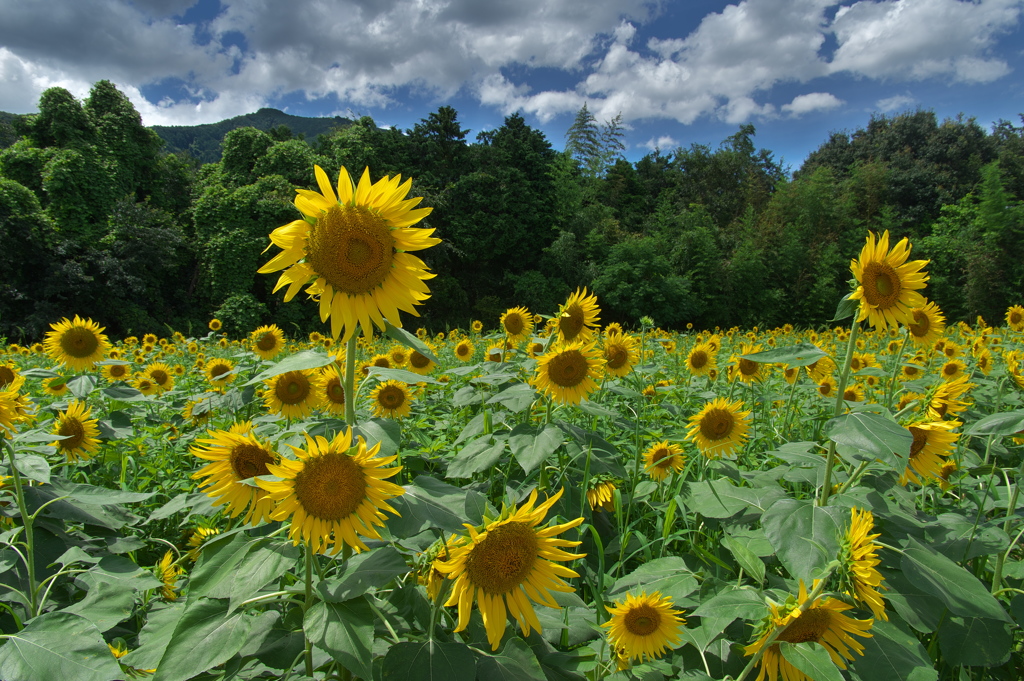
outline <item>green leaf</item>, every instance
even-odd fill
[[[548,424],[538,431],[537,427],[530,424],[519,424],[512,431],[509,437],[509,446],[516,460],[527,475],[544,463],[550,455],[554,453],[564,441],[562,431],[556,426]]]
[[[100,390],[101,394],[110,399],[129,402],[136,401],[143,401],[147,399],[139,390],[126,385],[118,385],[116,384]]]
[[[91,621],[78,615],[64,612],[51,612],[32,619],[20,632],[12,633],[0,649],[0,677],[9,681],[34,681],[44,679],[73,679],[77,681],[107,681],[121,677],[121,671],[99,631]]]
[[[864,646],[864,656],[855,656],[853,664],[855,671],[863,680],[886,679],[899,679],[907,681],[934,681],[939,677],[926,651],[917,638],[892,623],[876,619],[870,631],[871,638],[857,638]]]
[[[953,614],[965,617],[983,617],[1004,622],[1011,621],[999,602],[990,594],[988,590],[973,574],[944,556],[910,538],[901,558],[901,566],[905,575],[923,592],[935,595],[944,602]]]
[[[395,420],[379,418],[375,418],[363,422],[354,428],[355,433],[362,435],[368,446],[372,446],[380,442],[379,455],[385,457],[392,456],[399,451],[401,439],[401,425]]]
[[[50,466],[44,457],[32,454],[18,453],[15,459],[15,464],[19,472],[26,477],[44,484],[50,482]]]
[[[992,667],[1002,665],[1009,657],[1013,641],[1006,624],[983,618],[970,617],[966,618],[953,617],[943,623],[938,632],[941,651],[946,662],[951,665],[976,666]]]
[[[616,418],[621,417],[619,413],[602,405],[583,399],[578,406],[581,411],[590,415],[605,418]]]
[[[234,572],[250,549],[257,545],[266,543],[270,540],[264,538],[250,539],[241,531],[216,536],[204,545],[199,561],[190,576],[189,589],[190,597],[210,596],[220,598],[230,598]]]
[[[408,370],[393,368],[388,368],[372,366],[369,369],[368,375],[382,382],[391,380],[398,381],[402,383],[414,385],[418,383],[441,384],[438,380]]]
[[[1005,436],[1019,433],[1024,430],[1024,409],[1015,411],[991,414],[978,420],[965,430],[964,435],[980,436],[985,435]]]
[[[487,404],[504,404],[508,410],[514,413],[518,413],[528,408],[537,398],[537,394],[533,386],[527,383],[514,383],[500,391],[499,393],[487,400]]]
[[[902,470],[907,464],[913,439],[910,431],[884,416],[867,412],[857,412],[843,415],[828,421],[826,425],[826,434],[832,441],[857,451],[852,457],[859,461],[880,459],[898,470]]]
[[[828,355],[814,344],[802,342],[795,345],[778,348],[752,354],[742,355],[741,358],[760,363],[779,363],[802,367],[807,366]]]
[[[492,654],[485,652],[481,656],[477,664],[477,681],[547,681],[544,672],[534,653],[528,644],[519,637],[514,636],[509,638],[502,649],[497,653]]]
[[[220,599],[201,598],[195,601],[190,601],[178,622],[159,663],[152,681],[183,681],[223,663],[238,653],[248,640],[252,618],[241,612],[227,616],[227,602]]]
[[[469,478],[473,475],[493,467],[501,457],[505,448],[505,439],[491,435],[483,435],[465,446],[450,463],[446,472],[446,478]]]
[[[472,650],[463,643],[455,642],[444,643],[435,641],[425,642],[402,642],[394,645],[390,648],[383,661],[382,674],[383,681],[450,681],[476,678],[476,662]]]
[[[263,371],[242,386],[256,385],[276,376],[292,371],[298,371],[322,367],[332,362],[333,358],[323,353],[312,350],[306,350],[289,356],[281,361],[274,364]]]
[[[794,579],[802,579],[810,586],[813,577],[838,555],[839,537],[844,533],[849,510],[832,507],[817,507],[813,502],[782,499],[769,508],[762,517],[762,526],[779,559]]]
[[[340,578],[332,578],[319,583],[317,589],[324,600],[331,602],[344,602],[365,594],[369,589],[382,587],[398,576],[408,573],[410,569],[404,557],[394,547],[386,546],[350,557]]]
[[[843,681],[843,676],[831,659],[825,648],[818,644],[810,642],[793,644],[785,641],[779,642],[779,648],[784,658],[813,681]]]
[[[765,575],[765,566],[761,559],[748,549],[742,541],[725,534],[722,538],[722,543],[733,555],[739,565],[745,571],[759,583],[763,582]]]
[[[759,619],[767,612],[767,607],[763,598],[758,592],[748,588],[730,586],[710,599],[702,603],[691,615],[701,618],[703,627],[716,635],[724,630],[726,626],[739,618],[754,621]]]
[[[96,376],[89,374],[84,374],[68,380],[66,384],[71,393],[80,400],[86,399],[96,386],[97,382]]]
[[[318,602],[307,611],[303,621],[303,627],[313,644],[327,652],[349,670],[365,680],[373,677],[371,668],[374,621],[374,615],[368,602],[363,598],[357,598],[342,603]]]
[[[389,500],[389,504],[401,514],[401,518],[388,518],[388,528],[399,536],[412,536],[432,527],[450,532],[462,530],[464,522],[479,523],[481,518],[466,514],[468,492],[465,490],[448,484],[428,476],[418,476],[411,485],[404,486],[405,494]]]
[[[785,496],[785,492],[779,486],[765,487],[739,487],[726,479],[711,480],[689,484],[689,496],[685,501],[688,509],[710,518],[728,518],[746,509],[763,511]]]
[[[88,619],[95,625],[100,632],[104,632],[131,616],[135,603],[135,592],[130,589],[126,589],[122,583],[103,580],[94,580],[89,589],[84,599],[63,610],[63,612],[79,615]]]
[[[299,555],[299,548],[286,540],[270,540],[267,544],[256,544],[247,552],[242,560],[232,572],[230,583],[230,601],[229,612],[234,610],[242,602],[255,596],[264,586],[280,577],[292,567],[296,565]]]
[[[681,557],[671,556],[649,561],[627,575],[617,580],[608,593],[609,596],[630,592],[637,594],[642,590],[649,594],[656,590],[675,602],[683,599],[698,588],[697,581]]]
[[[415,350],[430,359],[437,364],[441,363],[439,359],[433,355],[429,347],[413,334],[401,328],[395,326],[385,319],[385,329],[384,334],[407,347]]]
[[[158,604],[149,612],[144,625],[139,635],[140,646],[121,659],[124,664],[143,669],[153,669],[158,665],[173,635],[178,622],[185,611],[185,603],[179,601],[162,605]]]
[[[854,300],[850,298],[851,293],[842,298],[839,303],[835,314],[833,318],[826,323],[830,324],[844,320],[852,316],[858,309],[860,303],[860,299]]]

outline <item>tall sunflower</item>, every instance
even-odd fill
[[[90,369],[104,357],[110,346],[106,336],[102,333],[105,327],[101,327],[90,319],[81,319],[77,314],[71,322],[66,317],[61,321],[50,325],[52,330],[47,333],[44,342],[45,351],[54,361],[63,363],[74,370],[79,371]]]
[[[923,421],[906,426],[913,438],[908,464],[900,479],[900,484],[905,485],[909,482],[923,484],[921,478],[932,480],[938,478],[941,469],[947,457],[951,455],[959,434],[951,431],[963,424],[957,420],[947,421],[938,420],[929,422]]]
[[[173,389],[174,384],[173,371],[171,367],[165,363],[161,362],[156,362],[149,365],[143,370],[143,374],[147,377],[152,380],[157,387],[157,391],[160,393],[166,392]]]
[[[858,287],[849,298],[861,301],[857,320],[862,321],[866,319],[872,327],[885,329],[891,326],[914,324],[913,308],[925,308],[925,299],[919,290],[925,288],[928,275],[922,270],[929,261],[919,260],[907,262],[911,247],[907,238],[903,238],[890,251],[889,246],[889,233],[887,229],[877,241],[874,233],[870,231],[858,260],[851,261],[851,270],[858,283]]]
[[[284,332],[275,324],[260,326],[250,334],[250,349],[261,358],[265,360],[271,360],[275,357],[284,349],[285,339]]]
[[[211,358],[205,365],[204,372],[210,384],[215,388],[222,388],[234,380],[235,376],[233,372],[234,368],[234,364],[230,360],[223,358]]]
[[[711,345],[707,343],[697,343],[691,350],[688,355],[686,361],[687,369],[692,376],[706,376],[709,372],[717,367],[717,356]]]
[[[871,511],[851,507],[851,522],[841,542],[840,553],[840,581],[843,587],[856,601],[867,604],[876,619],[888,620],[883,601],[879,591],[886,588],[880,583],[885,579],[875,567],[881,563],[876,553],[881,547],[873,541],[880,533],[870,534],[874,526],[874,519]]]
[[[209,430],[206,438],[196,439],[197,445],[190,448],[190,452],[196,457],[210,462],[192,475],[192,479],[202,479],[199,485],[207,496],[214,500],[213,506],[225,505],[230,517],[235,517],[248,509],[243,522],[253,525],[269,519],[275,503],[267,496],[266,491],[242,482],[258,476],[269,475],[268,465],[275,463],[277,455],[268,442],[262,441],[252,432],[252,424],[248,422],[232,424],[229,430]]]
[[[506,625],[506,611],[519,622],[523,635],[529,635],[533,628],[541,633],[542,629],[530,600],[554,608],[560,608],[550,595],[550,591],[571,592],[575,590],[561,578],[579,576],[576,572],[554,561],[571,561],[585,556],[566,552],[561,547],[577,547],[581,542],[554,538],[560,534],[583,523],[582,517],[560,525],[537,528],[553,504],[562,496],[563,489],[537,506],[537,491],[534,490],[525,504],[513,512],[506,508],[499,519],[487,522],[482,530],[466,525],[469,535],[462,544],[452,550],[448,562],[436,563],[434,567],[454,581],[452,592],[445,606],[458,605],[458,621],[455,631],[463,631],[468,626],[474,597],[477,602],[492,650],[498,650]]]
[[[332,336],[347,341],[360,325],[365,336],[371,335],[374,324],[383,331],[386,319],[401,328],[399,310],[418,316],[415,307],[431,295],[424,281],[434,277],[419,258],[410,253],[438,244],[440,240],[431,236],[434,230],[411,227],[431,213],[431,208],[414,209],[423,198],[405,199],[413,180],[401,184],[401,176],[385,177],[373,184],[367,167],[356,186],[344,167],[340,168],[336,193],[323,169],[316,165],[314,169],[320,192],[298,189],[295,204],[303,217],[274,230],[270,236],[272,243],[284,249],[258,270],[263,274],[283,270],[273,291],[288,285],[284,300],[290,301],[304,284],[310,283],[306,291],[318,300],[321,321],[331,320]]]
[[[609,628],[608,637],[612,650],[623,650],[622,657],[642,662],[646,659],[659,658],[669,649],[680,643],[680,633],[685,624],[681,611],[673,607],[673,602],[658,591],[648,594],[642,590],[639,596],[628,594],[624,600],[616,602],[608,611],[612,618],[601,626]]]
[[[853,607],[832,598],[817,598],[809,603],[806,587],[801,579],[798,599],[794,602],[791,595],[786,604],[770,604],[771,613],[760,629],[760,634],[757,640],[744,648],[745,655],[749,656],[761,651],[771,634],[777,629],[787,627],[764,652],[760,662],[760,669],[755,681],[763,681],[766,677],[773,681],[780,677],[786,681],[811,681],[808,677],[791,664],[782,654],[779,647],[780,642],[798,643],[815,642],[825,648],[834,664],[841,669],[846,669],[846,661],[853,661],[853,652],[863,656],[864,645],[852,636],[871,637],[870,629],[874,623],[874,619],[860,620],[842,614]]]
[[[509,341],[517,345],[527,338],[532,334],[534,323],[533,315],[524,307],[520,306],[515,308],[509,308],[501,317],[499,322]]]
[[[743,404],[740,400],[731,403],[725,398],[720,397],[707,403],[703,409],[689,419],[690,423],[687,439],[695,443],[705,457],[712,459],[729,455],[742,446],[748,435],[751,420],[749,411],[742,411]]]
[[[1013,305],[1007,309],[1005,319],[1008,326],[1014,331],[1019,332],[1024,331],[1024,308],[1020,305]]]
[[[638,340],[628,335],[616,333],[612,333],[605,336],[603,350],[604,370],[612,376],[621,377],[628,375],[632,370],[634,365],[639,362]]]
[[[65,411],[59,413],[54,423],[54,434],[64,438],[50,443],[66,456],[68,461],[87,460],[98,450],[99,444],[98,420],[90,418],[92,410],[82,402],[72,401]]]
[[[967,383],[969,376],[965,374],[957,378],[944,382],[934,391],[928,404],[928,417],[935,420],[940,420],[949,415],[954,415],[964,411],[969,407],[971,403],[960,398],[973,388],[975,384]]]
[[[374,414],[379,417],[398,419],[408,416],[411,412],[412,396],[406,384],[396,380],[391,380],[380,383],[372,392],[369,397],[371,401]]]
[[[358,552],[368,548],[359,536],[374,539],[381,539],[376,527],[384,526],[385,510],[398,515],[386,500],[404,494],[404,489],[386,480],[399,472],[402,466],[387,468],[398,456],[379,457],[379,443],[368,449],[361,435],[353,445],[352,429],[348,428],[329,441],[322,437],[305,434],[306,448],[302,449],[289,445],[298,459],[281,459],[280,465],[268,464],[270,473],[278,477],[279,481],[256,480],[277,504],[271,519],[282,521],[291,518],[289,536],[295,545],[300,541],[309,542],[314,552],[325,553],[332,544],[331,554],[337,553],[346,544]]]
[[[659,481],[663,480],[672,472],[680,472],[684,467],[686,458],[682,451],[682,446],[666,441],[661,441],[650,446],[643,454],[645,465],[645,470],[652,479]]]
[[[557,346],[537,360],[536,373],[534,384],[538,389],[552,397],[556,402],[577,404],[598,388],[600,361],[594,342],[585,343],[576,342],[561,346]]]
[[[269,411],[281,414],[287,418],[307,418],[313,409],[319,406],[321,397],[320,374],[312,370],[294,370],[277,375],[265,381],[264,404]]]
[[[572,293],[560,309],[556,324],[561,341],[565,343],[588,340],[598,325],[600,310],[597,303],[596,295],[588,293],[585,287]]]

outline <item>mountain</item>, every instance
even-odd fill
[[[204,163],[219,161],[221,154],[221,141],[229,131],[243,127],[254,127],[261,130],[268,131],[283,125],[289,129],[293,135],[312,141],[319,135],[327,133],[336,128],[346,126],[353,122],[349,119],[337,116],[330,118],[314,118],[291,115],[276,109],[262,108],[256,112],[235,117],[215,123],[191,126],[150,126],[165,142],[164,150],[170,153],[186,151]]]

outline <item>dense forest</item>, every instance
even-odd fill
[[[341,164],[358,174],[368,165],[374,178],[397,173],[414,178],[413,191],[435,210],[425,222],[444,242],[423,255],[436,277],[422,320],[406,319],[405,324],[439,330],[478,318],[492,324],[509,305],[549,314],[578,285],[592,288],[601,300],[602,320],[633,324],[645,314],[664,328],[827,323],[848,286],[849,265],[870,229],[913,238],[914,257],[931,258],[929,292],[950,319],[1000,320],[1008,305],[1021,303],[1024,275],[1024,128],[1002,120],[988,132],[969,117],[939,122],[930,110],[872,117],[863,130],[833,133],[791,177],[768,150],[756,147],[754,126],[743,125],[716,148],[700,145],[651,153],[633,164],[624,159],[620,121],[598,122],[585,107],[578,113],[560,152],[517,113],[470,141],[453,108],[441,107],[410,130],[381,129],[368,116],[314,137],[280,125],[268,131],[240,126],[224,134],[219,161],[206,163],[185,151],[169,154],[157,132],[144,126],[130,101],[108,81],[100,81],[82,102],[60,87],[44,91],[34,116],[0,116],[0,237],[5,265],[0,271],[0,335],[15,341],[37,340],[52,321],[74,314],[92,317],[114,334],[203,328],[210,317],[219,317],[234,336],[273,321],[293,334],[320,328],[314,305],[282,305],[282,293],[270,293],[277,276],[257,275],[270,230],[295,218],[294,187],[315,188],[314,163],[335,174]]]

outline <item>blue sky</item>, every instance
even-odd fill
[[[197,0],[0,0],[0,111],[31,113],[45,87],[62,86],[83,98],[95,80],[111,79],[131,98],[146,124],[183,125],[213,122],[268,106],[305,116],[370,115],[380,124],[407,129],[442,105],[453,105],[471,135],[500,125],[505,116],[518,111],[559,149],[574,114],[585,102],[601,121],[622,113],[628,158],[635,161],[656,147],[666,151],[696,143],[714,146],[746,122],[757,126],[756,144],[772,151],[794,169],[834,131],[862,128],[873,113],[891,114],[918,108],[933,109],[941,119],[965,113],[987,128],[1000,117],[1019,123],[1024,107],[1024,42],[1021,25],[1022,0],[744,0],[740,2],[609,0]]]

